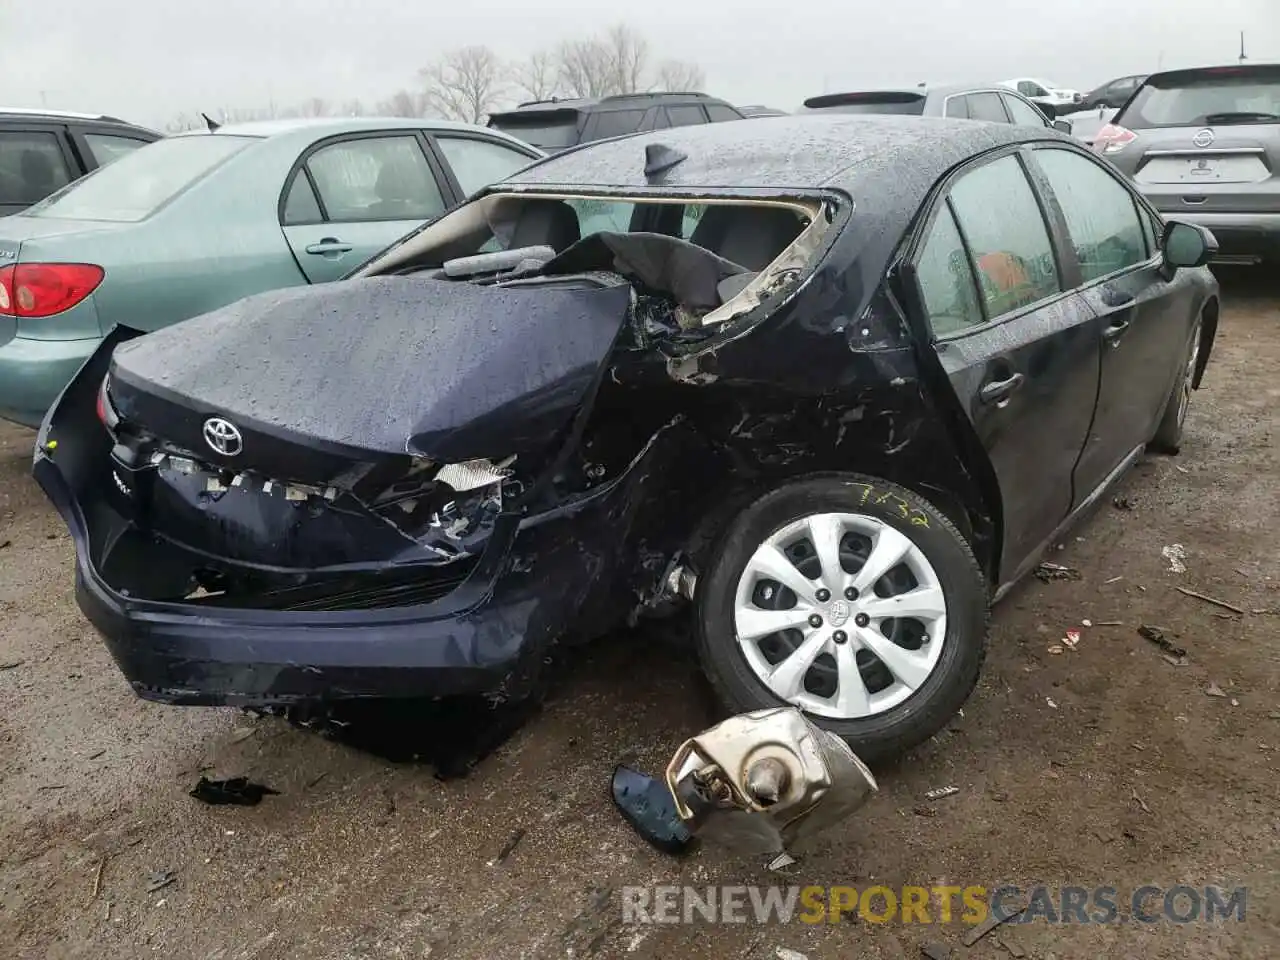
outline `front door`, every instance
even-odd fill
[[[348,136],[321,142],[304,153],[287,184],[280,212],[282,229],[300,269],[311,283],[331,281],[342,277],[426,221],[436,218],[446,209],[446,188],[442,185],[418,135],[409,131]]]
[[[1080,294],[1100,321],[1101,381],[1095,418],[1075,473],[1075,504],[1083,503],[1127,457],[1152,438],[1176,377],[1182,373],[1179,358],[1184,355],[1193,318],[1175,312],[1186,299],[1177,296],[1179,281],[1167,282],[1161,272],[1162,258],[1148,214],[1120,179],[1094,158],[1073,150],[1045,146],[1028,154],[1043,175],[1062,218],[1083,279]]]
[[[1025,570],[1072,509],[1072,472],[1085,441],[1094,410],[1099,374],[1097,321],[1085,303],[1063,283],[1060,257],[1018,154],[1008,153],[961,172],[938,209],[913,266],[922,304],[932,329],[938,359],[994,470],[1002,501],[1002,546],[999,580],[1007,583]]]

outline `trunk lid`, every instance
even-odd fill
[[[120,346],[111,363],[109,397],[123,421],[181,451],[231,471],[253,470],[278,480],[348,486],[352,469],[412,457],[446,463],[529,454],[544,449],[567,423],[592,386],[630,312],[630,286],[555,282],[506,287],[391,276],[278,291],[254,297]],[[239,440],[229,447],[209,432],[211,416],[230,426]]]

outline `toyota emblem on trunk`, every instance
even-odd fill
[[[203,435],[206,442],[212,450],[224,456],[235,456],[241,452],[243,445],[243,438],[238,428],[228,421],[220,417],[209,417],[203,425]]]
[[[1215,133],[1210,129],[1206,128],[1199,131],[1193,136],[1192,141],[1195,146],[1202,148],[1210,146],[1215,141]]]

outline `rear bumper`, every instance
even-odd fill
[[[570,509],[526,519],[503,517],[476,567],[464,582],[440,600],[409,606],[317,612],[222,608],[190,603],[147,601],[123,595],[106,583],[93,563],[95,532],[58,464],[67,442],[51,454],[40,451],[48,437],[41,431],[33,475],[66,521],[76,546],[76,595],[79,606],[101,635],[121,671],[141,698],[182,705],[279,706],[347,699],[480,693],[517,698],[528,691],[551,644],[568,634],[599,632],[623,608],[614,592],[621,569],[617,538],[638,496],[638,486],[653,465],[645,462]]]
[[[1205,213],[1191,212],[1184,209],[1172,210],[1162,209],[1158,197],[1149,197],[1164,217],[1204,226],[1212,231],[1219,244],[1219,251],[1213,262],[1252,264],[1267,262],[1280,262],[1280,213]]]
[[[70,340],[40,340],[16,337],[0,346],[0,418],[31,427],[39,426],[47,410],[84,362],[101,343],[101,338]]]

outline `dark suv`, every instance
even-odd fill
[[[90,114],[0,107],[0,216],[16,213],[41,200],[59,188],[141,146],[161,138],[161,134],[112,117]]]
[[[554,153],[582,143],[651,130],[742,119],[743,114],[725,101],[697,92],[652,92],[609,96],[601,98],[555,99],[522,103],[513,110],[492,114],[487,124],[550,153]]]

